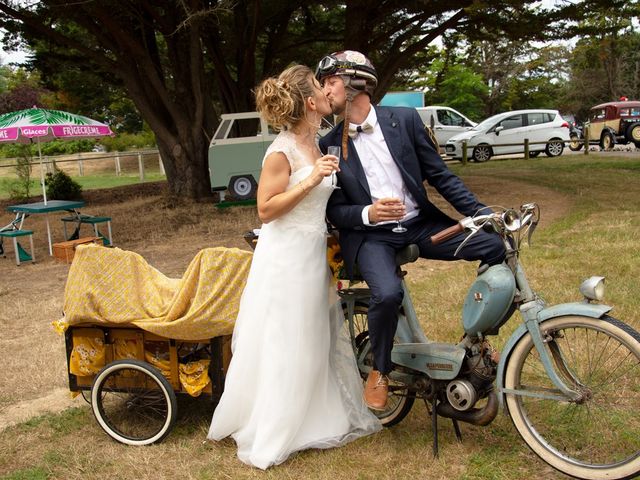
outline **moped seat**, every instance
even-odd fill
[[[396,252],[395,262],[397,266],[401,266],[416,261],[419,257],[419,247],[415,244],[411,244]]]

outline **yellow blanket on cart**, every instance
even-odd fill
[[[77,247],[67,280],[64,298],[64,317],[55,324],[57,330],[63,331],[70,325],[89,323],[132,324],[142,329],[164,337],[182,340],[198,340],[231,334],[238,311],[240,298],[248,275],[252,253],[235,248],[218,247],[201,250],[193,259],[181,279],[168,278],[150,265],[138,254],[116,248],[106,248],[94,245],[82,245]]]

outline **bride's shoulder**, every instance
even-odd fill
[[[266,150],[264,158],[265,160],[270,155],[277,152],[284,154],[291,166],[293,163],[293,157],[295,154],[295,139],[291,133],[283,129],[276,137]]]

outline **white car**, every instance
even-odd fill
[[[531,156],[535,156],[544,151],[547,156],[553,157],[561,155],[564,149],[564,144],[570,141],[570,127],[568,122],[563,119],[557,110],[536,109],[512,111],[495,115],[485,120],[468,131],[450,138],[446,145],[446,154],[456,159],[462,159],[462,145],[466,140],[468,157],[477,162],[483,162],[489,160],[491,156],[518,153],[524,153],[524,142],[527,138],[530,142],[529,151]]]
[[[449,139],[453,136],[466,131],[475,126],[477,124],[457,111],[449,107],[441,106],[428,106],[426,107],[418,107],[416,108],[425,126],[432,127],[439,145],[444,146]]]

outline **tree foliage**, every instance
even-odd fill
[[[430,60],[424,53],[432,41],[446,32],[461,31],[472,41],[496,37],[543,40],[561,34],[561,24],[572,18],[568,7],[552,12],[544,11],[535,0],[499,0],[488,2],[469,0],[382,0],[374,4],[360,0],[310,2],[299,0],[182,0],[86,2],[47,0],[28,4],[16,1],[0,1],[0,27],[36,46],[36,65],[44,71],[60,73],[62,69],[79,71],[75,78],[94,75],[108,88],[122,88],[155,134],[173,194],[195,197],[208,193],[207,147],[220,113],[252,110],[255,106],[252,91],[258,81],[294,62],[314,65],[325,53],[346,48],[357,49],[371,57],[379,72],[379,87],[376,94],[379,99],[398,78],[416,69],[420,60]],[[88,105],[91,100],[78,95],[78,106]]]

